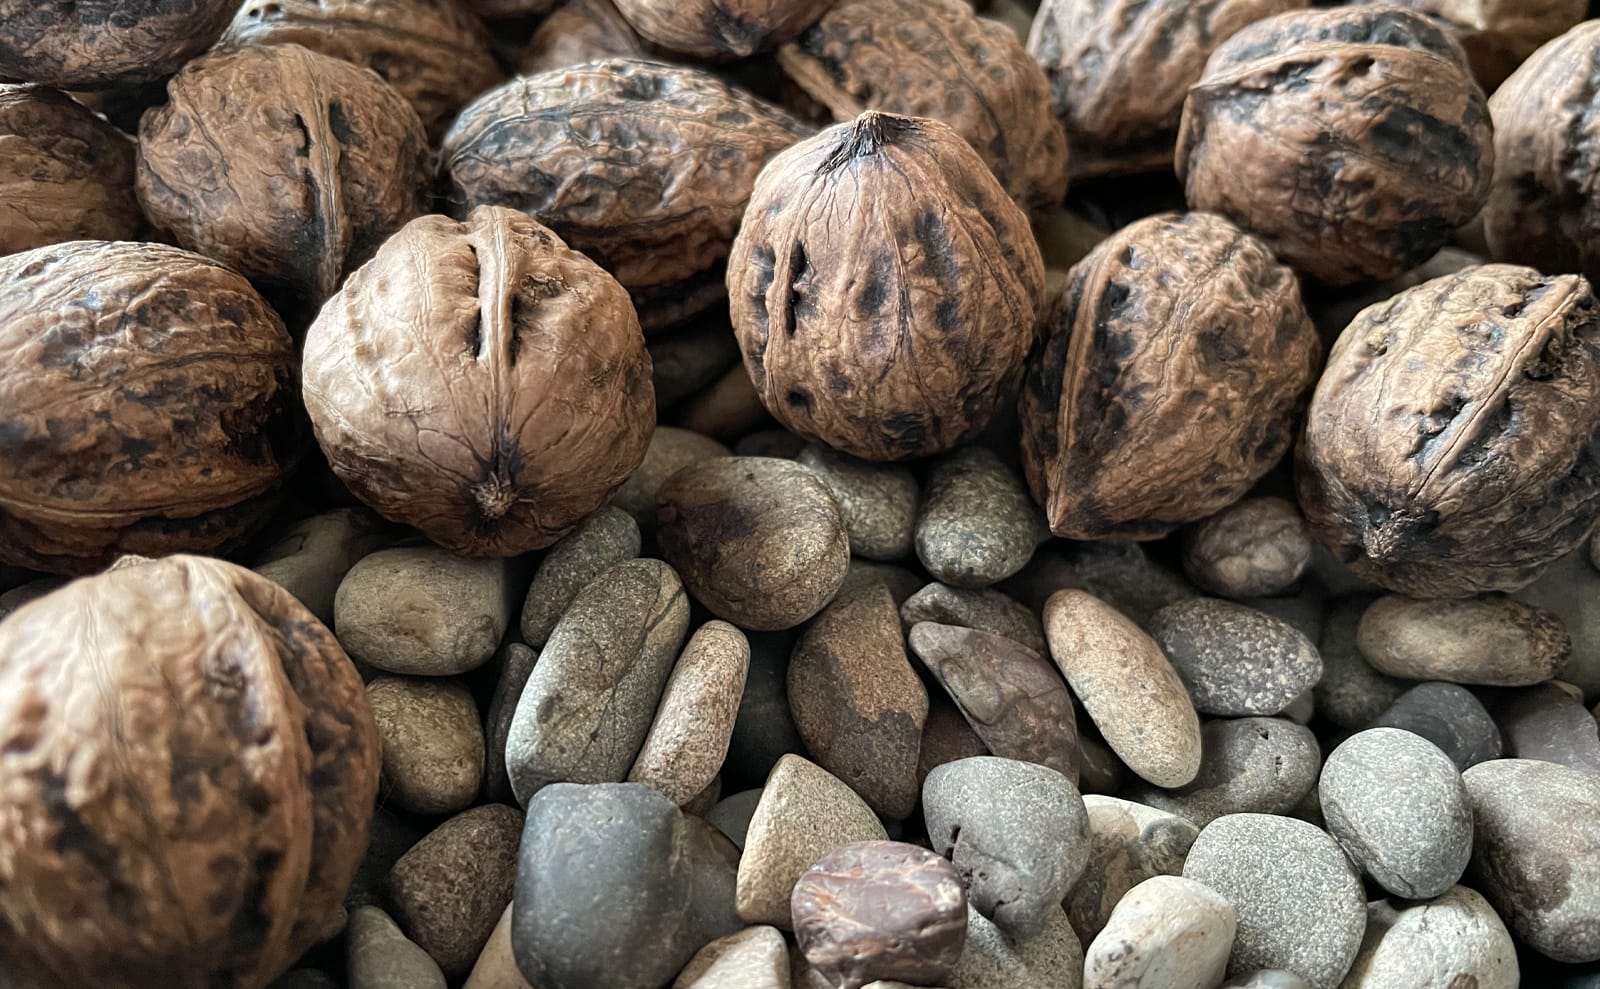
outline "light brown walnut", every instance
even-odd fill
[[[529,75],[611,57],[649,57],[649,48],[617,10],[611,0],[568,0],[540,23],[519,62],[521,74]]]
[[[617,8],[641,36],[669,51],[700,58],[718,60],[744,58],[775,47],[809,27],[833,5],[834,0],[615,0]]]
[[[1454,36],[1466,52],[1475,76],[1485,91],[1491,92],[1539,47],[1582,22],[1589,8],[1586,0],[1365,0],[1371,2],[1408,7],[1430,16]]]
[[[234,11],[237,0],[0,0],[0,80],[38,83],[62,89],[96,89],[112,84],[135,85],[160,79],[208,49],[222,33]]]

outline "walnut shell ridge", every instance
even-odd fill
[[[543,14],[551,10],[559,0],[467,0],[469,7],[479,16],[487,20],[495,20],[528,17]]]
[[[1030,487],[1056,535],[1081,540],[1160,538],[1187,523],[1207,517],[1238,500],[1279,461],[1291,444],[1294,419],[1315,381],[1322,350],[1293,274],[1263,243],[1218,215],[1194,212],[1151,216],[1117,231],[1071,269],[1066,291],[1046,322],[1047,339],[1030,359],[1021,400],[1023,464]]]
[[[1296,477],[1300,504],[1315,537],[1357,574],[1396,592],[1420,598],[1446,598],[1520,589],[1585,539],[1600,515],[1600,313],[1587,280],[1573,275],[1547,277],[1530,268],[1490,263],[1433,279],[1362,311],[1339,336],[1315,392],[1297,452]]]
[[[263,987],[287,969],[319,936],[339,906],[364,855],[379,776],[380,744],[360,676],[331,633],[281,587],[239,566],[204,557],[176,556],[124,565],[70,584],[13,612],[0,626],[0,812],[0,955],[23,985],[82,986]]]
[[[864,459],[886,461],[929,455],[955,446],[984,430],[1034,341],[1043,297],[1043,263],[1026,214],[1006,193],[962,136],[940,121],[867,111],[852,123],[836,125],[778,155],[760,175],[728,265],[730,313],[748,373],[766,409],[791,431]]]
[[[233,14],[238,0],[0,0],[0,80],[35,82],[62,89],[97,89],[113,83],[135,84],[157,80],[177,70],[183,63],[207,50],[217,40]]]
[[[303,366],[305,403],[319,442],[335,474],[363,501],[389,519],[413,526],[452,552],[473,556],[512,556],[549,545],[604,503],[641,463],[656,423],[651,361],[626,292],[609,275],[528,216],[504,207],[479,207],[460,223],[444,216],[422,216],[401,230],[326,305],[307,333]]]
[[[1585,0],[1403,0],[1365,0],[1365,2],[1408,7],[1431,17],[1451,34],[1463,48],[1477,80],[1486,92],[1492,92],[1530,55],[1542,45],[1583,21],[1590,6]]]
[[[744,58],[786,42],[818,20],[833,4],[834,0],[614,0],[619,11],[642,37],[669,51],[711,60]]]
[[[540,23],[517,65],[522,74],[529,75],[612,57],[650,57],[649,48],[617,10],[611,0],[569,0],[552,12]]]

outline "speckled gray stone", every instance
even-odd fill
[[[1202,828],[1222,815],[1244,813],[1285,814],[1296,805],[1315,784],[1321,764],[1321,751],[1311,730],[1281,718],[1243,718],[1211,720],[1202,727],[1202,757],[1200,771],[1193,783],[1174,790],[1163,790],[1141,782],[1125,789],[1128,798],[1185,818]]]
[[[612,497],[611,504],[627,512],[644,531],[652,531],[656,525],[658,505],[656,496],[661,484],[682,468],[705,459],[732,456],[728,447],[706,435],[686,429],[658,424],[640,466]]]
[[[1211,989],[1222,980],[1234,938],[1237,918],[1233,906],[1212,888],[1180,876],[1155,876],[1133,887],[1117,905],[1100,934],[1085,948],[1083,989]]]
[[[591,514],[546,551],[534,576],[521,610],[520,631],[523,641],[534,648],[541,648],[574,598],[593,579],[611,567],[639,555],[641,544],[640,528],[632,516],[617,507],[606,506]]]
[[[1186,856],[1199,829],[1189,820],[1152,807],[1108,795],[1085,795],[1084,800],[1089,822],[1090,852],[1083,873],[1073,885],[1063,903],[1080,942],[1093,941],[1124,894],[1139,883],[1159,875],[1179,876]]]
[[[967,946],[949,981],[949,989],[1082,989],[1083,950],[1059,905],[1048,910],[1043,931],[1031,939],[1015,939],[969,905]]]
[[[1319,653],[1323,661],[1323,675],[1313,689],[1317,710],[1328,720],[1340,728],[1355,730],[1367,727],[1408,689],[1409,683],[1383,674],[1374,669],[1359,652],[1357,638],[1360,617],[1377,595],[1365,594],[1337,599],[1330,603],[1324,617],[1322,633],[1318,640]]]
[[[790,970],[787,946],[782,932],[773,926],[760,925],[749,927],[709,943],[696,954],[672,984],[672,989],[790,989]]]
[[[382,547],[390,539],[392,526],[372,512],[363,508],[341,508],[299,520],[289,527],[276,542],[257,558],[253,570],[285,588],[323,623],[331,627],[335,617],[334,607],[337,590],[347,573],[359,560]]]
[[[405,937],[393,920],[378,907],[364,906],[351,912],[347,936],[347,982],[349,989],[392,989],[403,986],[409,989],[446,989],[448,982],[438,966],[423,949]]]
[[[502,804],[487,804],[472,808],[447,820],[400,858],[388,877],[387,892],[395,918],[407,935],[432,956],[447,976],[453,979],[466,975],[487,942],[500,915],[512,898],[523,819],[520,810]]]
[[[1461,771],[1481,762],[1502,757],[1503,744],[1499,729],[1484,706],[1472,692],[1459,685],[1441,682],[1426,682],[1418,685],[1405,692],[1385,711],[1372,721],[1372,726],[1402,729],[1421,736],[1440,748]]]
[[[503,647],[499,663],[499,673],[484,720],[486,747],[485,777],[481,795],[485,800],[506,803],[516,801],[505,763],[506,744],[519,700],[538,657],[537,651],[521,643],[512,642]]]
[[[1308,567],[1313,546],[1307,524],[1294,503],[1279,497],[1246,497],[1183,532],[1183,562],[1186,575],[1200,588],[1219,596],[1237,599],[1277,594],[1291,588]]]
[[[1014,599],[997,590],[988,588],[975,589],[957,588],[935,582],[921,588],[900,606],[901,621],[908,631],[913,625],[924,621],[970,628],[1006,637],[1042,654],[1046,648],[1041,621],[1035,613]]]
[[[1571,640],[1557,615],[1504,596],[1490,595],[1454,600],[1419,600],[1388,594],[1374,602],[1361,616],[1357,641],[1361,653],[1373,667],[1388,675],[1413,680],[1440,680],[1464,684],[1513,687],[1537,684],[1560,674],[1571,652]]]
[[[1407,904],[1379,900],[1368,905],[1368,923],[1360,951],[1341,989],[1414,989],[1428,987],[1464,989],[1518,989],[1520,974],[1515,944],[1500,917],[1480,894],[1468,888],[1456,885],[1430,902]]]
[[[704,815],[705,819],[725,835],[742,851],[744,847],[746,834],[762,793],[760,788],[742,791],[723,797]]]
[[[427,815],[451,814],[472,805],[480,789],[486,761],[485,741],[475,701],[465,686],[450,680],[387,676],[375,679],[367,686],[367,695],[382,742],[381,798],[404,810]]]
[[[916,555],[934,578],[952,586],[972,588],[989,586],[1014,575],[1028,563],[1036,548],[1050,537],[1043,514],[1028,493],[1022,479],[990,449],[967,445],[944,455],[931,468],[915,532]]]
[[[627,779],[651,785],[682,807],[713,782],[726,756],[749,665],[749,643],[743,632],[729,623],[715,620],[702,625],[689,640],[672,669],[649,730]]]
[[[1494,705],[1493,713],[1504,740],[1506,757],[1549,761],[1600,776],[1600,727],[1586,708],[1554,684],[1542,684],[1531,688],[1504,692]]]
[[[761,429],[747,434],[739,439],[732,450],[736,456],[772,457],[784,459],[795,459],[808,444],[805,439],[784,429]]]
[[[852,555],[880,561],[895,561],[911,555],[920,493],[914,476],[909,469],[898,465],[871,463],[811,443],[799,453],[796,460],[814,471],[834,495],[844,516]]]
[[[335,634],[351,657],[388,673],[451,677],[474,669],[493,657],[511,621],[514,591],[510,563],[501,559],[463,559],[431,546],[385,549],[365,556],[349,570],[334,597]]]
[[[1304,691],[1314,686],[1322,675],[1322,663],[1315,646],[1303,634],[1285,622],[1245,606],[1215,598],[1197,598],[1168,605],[1151,618],[1150,632],[1187,686],[1197,712],[1223,716],[1265,716],[1280,713]]]

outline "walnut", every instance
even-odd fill
[[[459,107],[503,79],[482,24],[455,0],[249,0],[240,8],[224,39],[229,44],[294,44],[373,69],[416,108],[430,139],[440,138]]]
[[[1168,213],[1140,220],[1115,233],[1072,268],[1064,297],[1046,321],[1048,338],[1029,363],[1021,404],[1023,461],[1029,484],[1056,535],[1082,540],[1158,538],[1234,503],[1273,467],[1290,445],[1293,418],[1314,382],[1322,351],[1293,275],[1262,242],[1212,213]]]
[[[520,61],[519,68],[523,74],[533,74],[615,56],[648,56],[648,47],[616,9],[611,0],[570,0],[541,21]]]
[[[1595,139],[1600,123],[1600,21],[1588,21],[1542,47],[1500,86],[1489,104],[1495,127],[1495,172],[1489,198],[1482,215],[1485,238],[1494,259],[1529,265],[1546,272],[1582,273],[1591,280],[1600,279],[1600,146]]]
[[[442,163],[450,182],[452,211],[459,217],[476,205],[491,204],[523,209],[606,269],[630,291],[646,330],[663,327],[707,308],[724,297],[723,264],[759,171],[774,154],[803,137],[807,129],[784,112],[731,87],[706,71],[620,57],[515,79],[467,106],[443,142]]]
[[[136,189],[147,216],[184,246],[223,262],[250,278],[287,289],[313,309],[335,291],[346,271],[363,261],[388,235],[425,208],[429,150],[421,121],[406,99],[368,70],[294,44],[217,50],[187,65],[169,84],[169,102],[142,117]]]
[[[792,38],[818,20],[833,4],[833,0],[615,0],[616,6],[641,36],[669,51],[706,59],[737,59],[768,50]]]
[[[0,85],[0,160],[7,162],[0,174],[0,255],[76,239],[134,240],[143,222],[133,190],[135,145],[128,137],[70,97],[45,87]]]
[[[555,6],[557,0],[467,0],[469,8],[479,16],[487,20],[500,20],[538,16],[545,13]]]
[[[1305,0],[1044,0],[1031,26],[1027,49],[1045,70],[1057,113],[1073,150],[1072,177],[1086,178],[1170,169],[1183,103],[1189,87],[1200,79],[1211,52],[1236,31],[1261,18],[1308,6]]]
[[[0,560],[61,575],[93,572],[121,553],[213,552],[233,548],[254,532],[273,509],[284,474],[298,461],[306,436],[296,411],[293,344],[280,320],[242,277],[207,259],[163,245],[78,241],[0,257],[0,465]]]
[[[319,442],[336,474],[366,503],[388,518],[414,526],[439,545],[466,556],[511,556],[549,545],[608,500],[642,461],[653,431],[655,411],[649,355],[627,295],[616,281],[527,215],[502,207],[479,207],[461,223],[442,216],[422,216],[406,226],[327,303],[307,334],[303,367],[305,400]]]
[[[868,111],[853,122],[836,125],[778,155],[760,175],[727,269],[731,316],[750,377],[769,412],[793,432],[866,460],[899,460],[944,451],[983,431],[1035,339],[1045,271],[1025,213],[1009,197],[964,138],[940,121]]]
[[[260,987],[277,977],[314,942],[338,909],[366,849],[379,773],[379,738],[358,673],[331,633],[284,590],[247,570],[213,558],[177,556],[125,565],[66,586],[19,609],[0,625],[0,817],[0,951],[10,974],[48,986]]]
[[[1487,195],[1493,161],[1490,123],[1483,94],[1469,74],[1460,47],[1425,17],[1400,8],[1357,6],[1286,13],[1258,21],[1235,34],[1212,55],[1203,78],[1188,92],[1175,160],[1191,208],[1223,213],[1267,242],[1282,260],[1301,272],[1331,284],[1392,277],[1426,260],[1479,211]]]
[[[1600,516],[1600,317],[1590,285],[1580,276],[1545,277],[1530,268],[1488,263],[1427,282],[1361,312],[1339,338],[1314,396],[1296,458],[1299,500],[1314,535],[1358,575],[1412,597],[1459,597],[1485,591],[1511,591],[1531,583],[1546,566],[1582,542]]]
[[[1486,91],[1492,91],[1541,45],[1573,27],[1585,18],[1588,5],[1584,0],[1423,0],[1364,0],[1368,2],[1408,7],[1429,16],[1455,37],[1464,49],[1476,79]]]
[[[1041,69],[1008,26],[976,15],[967,0],[844,0],[777,54],[786,74],[810,97],[828,108],[836,121],[852,121],[867,109],[945,121],[971,143],[1006,190],[1025,208],[1044,210],[1059,205],[1067,188],[1068,146],[1063,131],[1051,112],[1048,85]]]
[[[112,83],[130,84],[161,79],[210,47],[225,29],[238,0],[140,0],[120,3],[109,0],[0,0],[0,80],[27,81],[64,89],[96,89]]]

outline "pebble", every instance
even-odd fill
[[[801,634],[788,669],[787,694],[795,725],[816,763],[856,791],[875,812],[899,820],[912,814],[917,798],[916,773],[921,737],[928,710],[928,693],[907,658],[898,614],[887,587],[873,583],[837,597]]]
[[[1085,868],[1089,852],[1088,816],[1082,798],[1067,777],[1045,766],[992,756],[978,756],[939,766],[928,775],[922,794],[927,829],[934,851],[951,859],[963,879],[972,905],[1006,932],[1023,939],[1037,936]]]
[[[546,644],[519,700],[507,742],[506,761],[515,794],[524,806],[541,787],[556,782],[598,783],[624,780],[649,730],[655,710],[687,631],[690,605],[677,576],[667,564],[655,559],[634,559],[605,571],[578,594]]]
[[[505,907],[511,902],[524,816],[517,809],[501,804],[486,804],[467,810],[447,820],[401,857],[388,876],[387,893],[396,919],[406,934],[435,960],[447,977],[454,979],[466,974],[479,956]]]
[[[628,513],[642,530],[653,531],[656,525],[658,508],[657,495],[662,484],[680,469],[707,459],[732,456],[727,446],[707,436],[689,430],[666,425],[657,425],[641,464],[611,499],[611,504]]]
[[[1202,759],[1199,773],[1192,783],[1172,791],[1139,784],[1125,790],[1128,798],[1184,818],[1203,828],[1217,818],[1237,813],[1286,814],[1315,786],[1321,766],[1321,752],[1314,734],[1307,728],[1281,718],[1260,717],[1209,721],[1202,727]]]
[[[543,647],[562,616],[578,593],[597,576],[614,566],[639,555],[641,548],[641,535],[638,523],[621,508],[606,506],[591,514],[547,550],[536,571],[521,611],[520,632],[524,643],[535,648]]]
[[[1283,596],[1246,598],[1238,603],[1278,619],[1292,626],[1313,643],[1318,642],[1322,633],[1327,607],[1326,591],[1314,576],[1304,580],[1295,594]]]
[[[1590,702],[1600,699],[1600,576],[1586,547],[1580,547],[1552,564],[1534,583],[1513,594],[1516,599],[1556,614],[1571,637],[1573,645],[1571,656],[1562,670],[1562,677],[1580,687]]]
[[[340,989],[340,982],[324,972],[316,969],[301,968],[289,971],[271,983],[268,989]]]
[[[657,408],[665,409],[698,392],[714,382],[741,361],[737,341],[724,325],[712,320],[697,322],[684,329],[676,329],[663,336],[653,336],[646,342],[652,364],[652,378]]]
[[[736,456],[776,457],[782,459],[795,459],[809,444],[805,439],[783,429],[764,429],[750,433],[739,439],[732,450]]]
[[[466,688],[456,682],[402,677],[378,677],[367,686],[367,695],[382,742],[382,798],[409,812],[431,815],[453,814],[471,805],[479,792],[486,762],[486,746],[475,701]]]
[[[342,508],[299,520],[288,527],[280,538],[257,558],[253,570],[287,590],[325,625],[332,626],[335,619],[335,598],[339,586],[349,571],[359,560],[376,551],[389,540],[389,525],[367,509]]]
[[[1088,817],[1090,848],[1084,871],[1063,902],[1077,937],[1086,944],[1097,936],[1124,895],[1135,886],[1158,875],[1179,876],[1186,856],[1198,832],[1196,825],[1186,819],[1149,806],[1111,796],[1088,795],[1083,798]]]
[[[1391,676],[1412,680],[1436,680],[1484,686],[1522,686],[1540,683],[1557,676],[1571,651],[1571,640],[1556,615],[1504,596],[1485,596],[1456,600],[1420,600],[1389,594],[1374,602],[1361,617],[1358,632],[1358,649],[1374,668]]]
[[[1244,598],[1274,595],[1292,588],[1309,566],[1313,543],[1305,520],[1294,503],[1279,497],[1247,497],[1187,530],[1182,537],[1184,574],[1201,589],[1225,598]]]
[[[1503,746],[1499,729],[1484,706],[1472,692],[1458,685],[1440,682],[1429,682],[1416,685],[1404,693],[1385,711],[1372,721],[1372,726],[1401,729],[1423,737],[1436,746],[1462,771],[1476,764],[1501,757]]]
[[[1050,654],[1105,741],[1129,770],[1159,787],[1180,787],[1195,779],[1201,759],[1201,732],[1197,715],[1184,684],[1155,641],[1110,605],[1084,592],[1068,589],[1053,594],[1044,607],[1044,623]]]
[[[1223,984],[1222,989],[1310,989],[1309,984],[1297,974],[1279,969],[1263,969],[1230,980]]]
[[[1049,909],[1043,931],[1035,937],[1020,940],[1009,935],[969,904],[967,945],[949,981],[949,989],[1082,989],[1084,957],[1082,948],[1061,908],[1055,905]]]
[[[815,472],[833,494],[843,514],[852,555],[878,561],[897,561],[911,555],[920,493],[915,476],[906,467],[864,461],[811,443],[798,454],[797,461]]]
[[[762,789],[758,788],[739,792],[720,799],[704,816],[707,821],[730,839],[738,849],[743,850],[749,825],[761,797]]]
[[[1338,840],[1352,860],[1390,894],[1414,900],[1432,899],[1455,885],[1466,868],[1472,846],[1472,816],[1459,769],[1441,750],[1420,736],[1395,728],[1374,728],[1351,735],[1330,754],[1319,781],[1320,804],[1327,830]]]
[[[510,642],[503,648],[499,667],[500,671],[485,718],[486,748],[485,778],[481,796],[486,800],[503,803],[514,802],[515,798],[505,760],[506,746],[519,700],[538,658],[537,651],[519,642]]]
[[[971,588],[990,586],[1019,572],[1050,534],[1043,515],[1021,480],[991,449],[968,445],[946,454],[932,465],[915,531],[916,554],[933,578],[953,586]]]
[[[852,558],[848,567],[845,580],[841,585],[839,594],[844,594],[846,590],[870,583],[882,583],[888,588],[897,608],[903,607],[905,601],[922,587],[925,579],[902,566],[890,563],[883,563],[862,559]]]
[[[511,941],[512,905],[509,901],[501,912],[495,927],[466,980],[463,989],[533,989],[516,966]]]
[[[685,428],[726,441],[730,441],[772,421],[754,387],[747,370],[740,364],[730,369],[708,387],[688,399],[681,408],[677,423]]]
[[[905,600],[900,609],[902,622],[907,630],[921,621],[969,628],[1006,637],[1041,655],[1046,649],[1042,625],[1036,614],[1021,603],[1001,592],[990,588],[971,589],[954,587],[935,582],[921,588]]]
[[[376,906],[362,906],[351,912],[347,932],[347,980],[349,989],[447,989],[448,982],[439,967],[423,949],[405,937],[393,920]]]
[[[737,907],[739,916],[748,924],[766,924],[792,930],[790,899],[795,883],[816,860],[831,849],[857,841],[886,840],[888,836],[876,815],[848,786],[809,760],[793,754],[783,756],[773,768],[748,827],[737,877]]]
[[[1001,588],[1037,611],[1042,610],[1049,597],[1061,589],[1080,589],[1104,601],[1143,628],[1153,614],[1169,604],[1199,595],[1199,591],[1180,576],[1149,559],[1143,546],[1133,542],[1110,541],[1081,543],[1057,543],[1058,551],[1042,551],[1035,556],[1035,563]]]
[[[1481,763],[1462,774],[1473,812],[1474,850],[1467,880],[1488,899],[1522,943],[1557,961],[1572,963],[1600,961],[1600,778],[1559,764],[1531,760],[1501,759]]]
[[[1125,766],[1097,735],[1091,733],[1079,735],[1080,773],[1079,788],[1081,793],[1114,794],[1120,791],[1128,774]],[[1088,727],[1093,728],[1092,721]]]
[[[787,944],[781,931],[772,926],[758,925],[749,927],[709,943],[698,952],[672,984],[672,989],[790,989],[790,969]]]
[[[1222,716],[1267,716],[1279,713],[1305,691],[1313,687],[1322,675],[1322,661],[1313,643],[1291,625],[1253,609],[1216,598],[1197,598],[1171,604],[1152,617],[1149,631],[1188,688],[1197,712]]]
[[[1228,972],[1232,977],[1261,969],[1282,969],[1299,974],[1314,989],[1337,989],[1355,957],[1365,928],[1366,904],[1362,883],[1337,842],[1324,831],[1297,819],[1257,814],[1237,814],[1219,818],[1201,830],[1186,860],[1182,875],[1211,887],[1234,905],[1239,923]]]
[[[749,642],[740,630],[724,621],[712,621],[698,628],[673,666],[648,734],[628,776],[628,781],[649,784],[679,805],[685,805],[714,781],[727,753],[749,666]]]
[[[1495,704],[1495,718],[1502,733],[1507,757],[1548,761],[1600,776],[1600,729],[1591,713],[1579,702],[1553,684],[1543,684],[1538,686],[1509,692]]]
[[[432,546],[385,549],[365,556],[350,569],[335,594],[334,627],[340,642],[352,658],[389,673],[429,676],[454,676],[477,668],[493,657],[511,621],[513,591],[510,565],[505,560],[460,558]]]
[[[1102,931],[1085,949],[1083,989],[1211,989],[1222,980],[1235,935],[1236,919],[1234,907],[1211,888],[1180,876],[1163,875],[1150,878],[1132,888],[1115,908]]]
[[[693,893],[685,916],[688,928],[695,933],[695,944],[700,946],[739,930],[745,926],[736,909],[736,885],[741,851],[729,838],[702,818],[685,813],[683,819],[685,837],[683,854],[689,863]]]
[[[1070,693],[1059,674],[1043,656],[1023,645],[994,633],[923,621],[911,628],[908,640],[912,651],[943,686],[989,752],[997,756],[1049,766],[1077,784],[1079,775],[1076,718]]]
[[[1376,596],[1364,594],[1337,599],[1330,604],[1325,615],[1322,633],[1318,640],[1318,650],[1323,662],[1323,676],[1313,689],[1317,710],[1335,726],[1352,731],[1367,727],[1411,687],[1408,682],[1389,677],[1375,670],[1359,652],[1357,638],[1360,619]]]
[[[735,720],[732,738],[722,772],[729,784],[747,788],[760,786],[783,754],[804,754],[805,747],[794,724],[787,697],[787,672],[796,636],[788,632],[772,633],[747,633],[751,654],[744,692]]]
[[[923,731],[917,769],[919,794],[929,772],[938,766],[967,757],[991,754],[988,748],[974,731],[963,714],[947,696],[936,692],[930,692],[929,715]]]
[[[877,841],[848,844],[826,853],[800,877],[790,898],[796,941],[811,967],[841,989],[856,989],[878,979],[893,979],[924,985],[939,984],[950,975],[965,946],[967,933],[967,900],[960,876],[950,862],[921,847],[898,842]]]
[[[1501,918],[1481,895],[1467,887],[1454,886],[1430,902],[1399,906],[1384,900],[1369,904],[1366,931],[1360,951],[1341,989],[1416,989],[1420,987],[1467,989],[1517,989],[1521,977],[1514,943]]]

